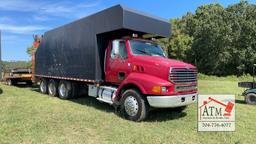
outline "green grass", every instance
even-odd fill
[[[237,87],[237,81],[223,78],[218,79],[206,80],[199,80],[199,89],[201,94],[236,94],[236,132],[197,132],[197,115],[196,104],[190,106],[182,113],[177,113],[169,109],[162,110],[158,110],[151,112],[147,120],[139,123],[125,120],[114,113],[114,109],[107,104],[101,103],[94,99],[89,97],[84,97],[72,100],[61,100],[55,97],[51,97],[38,93],[36,88],[24,88],[12,87],[0,84],[3,92],[0,96],[0,143],[61,143],[113,143],[144,143],[148,144],[165,143],[204,143],[246,143],[253,143],[256,139],[256,106],[246,105],[243,100],[243,96],[237,96],[244,90]]]
[[[204,80],[213,80],[217,81],[221,80],[224,81],[252,81],[253,79],[253,77],[249,74],[245,74],[241,76],[238,77],[234,75],[227,76],[223,77],[225,76],[220,77],[216,76],[207,75],[200,73],[198,75],[199,79]]]

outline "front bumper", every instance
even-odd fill
[[[193,94],[182,95],[168,96],[147,96],[147,98],[148,102],[151,107],[160,108],[169,108],[185,106],[194,103],[197,99],[197,93]]]

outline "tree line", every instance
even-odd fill
[[[170,38],[161,39],[159,42],[164,47],[168,54],[169,58],[177,59],[191,63],[197,67],[199,72],[210,75],[216,75],[220,76],[231,75],[241,75],[247,73],[252,73],[253,64],[256,63],[256,5],[248,3],[247,1],[242,1],[224,8],[221,4],[209,4],[198,7],[194,13],[189,12],[181,18],[171,19],[172,31]]]
[[[13,69],[18,68],[31,68],[30,61],[2,61],[1,63],[3,72],[9,72]]]

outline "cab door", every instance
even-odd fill
[[[128,60],[128,55],[125,41],[123,40],[113,40],[109,49],[109,52],[107,52],[106,69],[105,73],[106,75],[106,81],[118,84],[122,82],[126,77],[127,76],[129,71]]]

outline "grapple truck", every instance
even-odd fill
[[[118,5],[52,30],[45,33],[35,54],[35,79],[40,82],[40,89],[41,93],[57,96],[63,99],[67,99],[72,98],[85,89],[91,97],[119,108],[127,119],[135,121],[139,121],[144,120],[147,116],[150,108],[170,108],[178,107],[182,108],[195,102],[197,98],[197,70],[193,65],[167,58],[162,48],[155,42],[150,39],[152,38],[156,39],[170,36],[170,23],[167,21]]]

